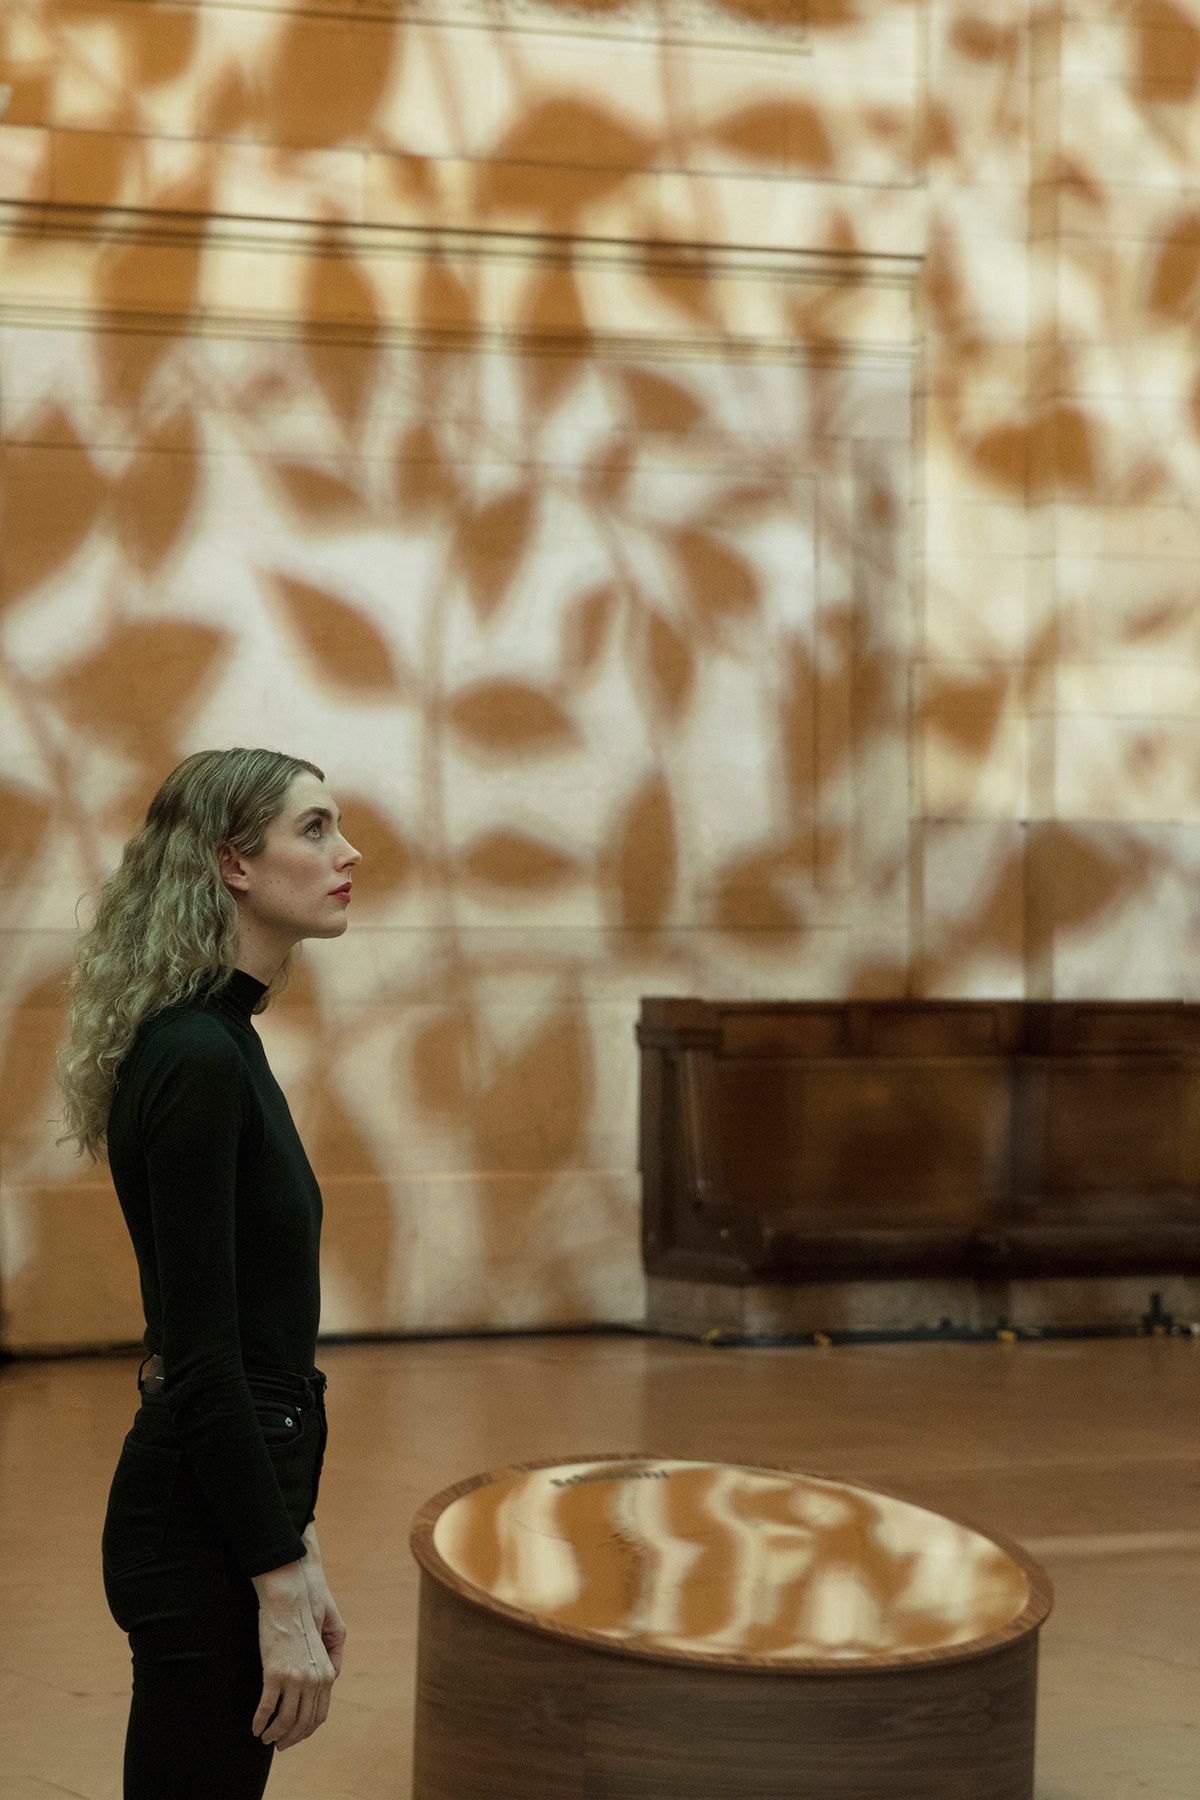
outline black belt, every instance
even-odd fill
[[[326,1378],[323,1372],[315,1369],[311,1376],[299,1376],[287,1370],[246,1370],[246,1379],[251,1391],[269,1395],[282,1395],[298,1400],[305,1398],[318,1402],[322,1399],[326,1385]],[[150,1398],[163,1395],[165,1377],[163,1357],[155,1352],[144,1359],[138,1371],[138,1386],[143,1397]]]

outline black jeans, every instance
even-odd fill
[[[102,1541],[105,1591],[113,1617],[130,1638],[134,1685],[125,1749],[124,1800],[261,1800],[274,1752],[250,1731],[262,1688],[255,1589],[236,1562],[177,1441],[165,1400],[144,1393],[112,1481]],[[260,1423],[294,1524],[301,1531],[314,1507],[327,1435],[323,1373],[308,1379],[275,1372],[247,1375]]]

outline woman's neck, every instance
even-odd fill
[[[285,936],[264,926],[260,922],[243,916],[240,925],[236,967],[267,986],[275,979],[297,940],[289,934]]]

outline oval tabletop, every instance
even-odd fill
[[[1038,1628],[1053,1599],[1046,1574],[1019,1550],[906,1500],[837,1480],[754,1466],[625,1457],[515,1467],[476,1477],[436,1496],[418,1514],[412,1537],[414,1554],[428,1572],[468,1598],[540,1629],[638,1656],[762,1668],[840,1670],[941,1660],[979,1654]]]

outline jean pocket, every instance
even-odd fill
[[[296,1405],[287,1401],[261,1398],[254,1395],[253,1400],[255,1413],[264,1439],[269,1448],[283,1447],[300,1442],[304,1434],[304,1415]]]
[[[180,1451],[146,1444],[126,1438],[111,1486],[102,1536],[102,1559],[105,1570],[112,1575],[123,1575],[157,1560],[163,1549],[179,1467]]]

